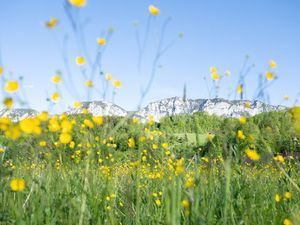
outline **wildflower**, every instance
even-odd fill
[[[284,196],[285,196],[286,199],[291,199],[292,195],[290,192],[285,192]]]
[[[53,16],[50,20],[45,23],[46,27],[50,29],[51,29],[57,26],[58,22],[58,19],[54,17]]]
[[[246,139],[245,138],[245,136],[242,130],[238,130],[237,135],[238,138],[242,140]]]
[[[68,0],[70,4],[76,7],[80,8],[86,6],[87,2],[87,0]]]
[[[284,218],[283,224],[286,225],[292,225],[292,221],[291,220],[286,218],[285,220]]]
[[[0,75],[1,77],[4,73],[4,69],[0,64]]]
[[[241,94],[243,91],[243,86],[242,85],[238,85],[237,89],[236,90],[238,94]]]
[[[134,148],[135,146],[135,142],[134,138],[129,138],[128,141],[128,147],[130,148]]]
[[[247,102],[244,104],[245,108],[251,108],[251,103],[249,102]]]
[[[89,88],[93,87],[93,82],[91,80],[87,80],[85,83],[85,85]]]
[[[112,75],[109,73],[106,74],[106,79],[107,81],[111,81],[112,79]]]
[[[38,115],[38,118],[39,120],[44,122],[48,120],[48,112],[44,111],[42,112]]]
[[[284,95],[283,98],[286,102],[287,101],[289,100],[289,96],[288,95]]]
[[[72,140],[72,136],[68,133],[61,133],[59,137],[60,142],[64,144],[67,144],[71,142]]]
[[[240,124],[246,124],[247,120],[247,118],[243,116],[242,115],[239,119]]]
[[[191,177],[190,177],[186,180],[185,185],[185,187],[190,188],[194,187],[195,185],[194,179]]]
[[[92,121],[88,119],[85,119],[84,121],[84,125],[91,129],[94,128],[94,125]]]
[[[162,148],[164,149],[168,149],[169,146],[168,143],[162,143]]]
[[[248,147],[245,151],[246,154],[248,158],[252,160],[253,161],[258,161],[260,159],[260,155],[258,154],[256,150],[253,150],[249,148]]]
[[[160,14],[160,10],[155,6],[154,5],[150,5],[148,8],[150,14],[154,16],[156,16]]]
[[[80,101],[75,101],[73,105],[75,108],[80,108],[82,104],[81,103]]]
[[[139,124],[140,122],[141,121],[137,118],[133,118],[132,121],[134,124]]]
[[[278,155],[274,157],[274,160],[281,163],[284,163],[285,161],[284,157],[282,155],[278,154]]]
[[[56,93],[53,93],[51,97],[52,101],[56,103],[57,102],[58,102],[60,98],[60,94],[58,92],[54,92]]]
[[[9,128],[5,130],[5,136],[12,139],[13,140],[14,140],[18,139],[21,135],[21,131],[19,127],[20,126],[10,126]]]
[[[208,141],[212,141],[215,136],[215,135],[209,132],[207,135],[207,139]]]
[[[113,82],[113,86],[116,88],[120,88],[121,86],[121,81],[119,80],[114,80]]]
[[[103,38],[97,38],[97,41],[98,45],[103,46],[106,44],[106,40]]]
[[[47,144],[47,142],[45,141],[40,141],[39,144],[41,147],[45,147]]]
[[[201,157],[201,161],[202,160],[208,163],[209,161],[208,157]]]
[[[218,74],[216,73],[211,73],[211,76],[214,81],[218,81],[220,78]]]
[[[275,194],[274,199],[276,202],[280,202],[281,198],[279,194]]]
[[[61,81],[61,77],[58,75],[54,75],[51,79],[51,81],[55,84],[59,84]]]
[[[65,119],[61,122],[61,130],[63,133],[67,133],[72,131],[73,125],[69,120]]]
[[[228,70],[226,70],[225,73],[226,76],[230,76],[231,74],[232,73]]]
[[[273,60],[270,60],[269,63],[269,67],[273,69],[275,69],[277,67],[277,63]]]
[[[103,117],[101,116],[93,116],[92,119],[94,123],[98,125],[102,125],[103,123]]]
[[[269,79],[269,81],[273,80],[274,76],[275,75],[271,72],[270,71],[266,72],[265,76],[268,81]]]
[[[25,180],[22,178],[15,178],[11,180],[10,185],[12,191],[16,192],[20,192],[24,190],[25,188]]]
[[[11,80],[9,81],[7,81],[4,87],[4,90],[7,92],[11,93],[16,92],[19,88],[19,83],[17,81]]]
[[[185,209],[189,208],[189,204],[190,205],[188,200],[184,199],[186,200],[184,200],[181,202],[181,206]]]
[[[13,103],[14,103],[12,98],[8,97],[3,100],[3,104],[5,105],[7,109],[11,109],[13,105]]]
[[[19,124],[20,128],[24,133],[29,134],[41,134],[41,132],[40,121],[36,118],[28,118],[21,120]]]
[[[156,199],[155,202],[155,203],[157,206],[161,206],[161,202],[160,199]]]
[[[85,65],[85,58],[81,56],[78,56],[76,59],[76,63],[78,66],[82,66]]]

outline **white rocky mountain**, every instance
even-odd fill
[[[155,121],[159,121],[163,117],[184,114],[191,114],[197,112],[206,112],[211,115],[215,115],[219,116],[228,117],[253,116],[260,113],[272,111],[285,110],[287,107],[269,105],[259,101],[235,100],[227,100],[219,98],[215,99],[184,99],[180,97],[173,97],[149,103],[149,104],[140,110],[133,113],[134,116],[145,120],[151,115]],[[115,104],[109,102],[97,101],[92,102],[83,102],[81,108],[71,108],[65,113],[70,114],[78,114],[83,113],[83,109],[86,108],[92,115],[113,116],[117,116],[124,117],[128,115],[132,115],[133,114]],[[8,116],[14,120],[19,120],[27,117],[31,117],[37,114],[37,111],[33,110],[19,109],[13,110],[0,110],[0,117]]]

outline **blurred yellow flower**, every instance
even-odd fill
[[[247,120],[247,118],[243,116],[242,115],[239,119],[240,124],[246,124]]]
[[[39,144],[42,148],[43,147],[47,146],[47,142],[45,141],[40,141]]]
[[[19,84],[18,82],[13,80],[8,80],[10,81],[7,81],[4,87],[4,90],[7,92],[11,93],[16,92],[19,88]]]
[[[29,134],[41,134],[40,120],[39,119],[35,117],[36,118],[27,118],[20,121],[19,124],[20,128],[24,133]]]
[[[106,44],[106,40],[103,38],[97,38],[97,41],[98,45],[103,46]]]
[[[11,180],[10,185],[12,191],[16,192],[20,192],[24,190],[25,188],[25,180],[22,178],[15,178]]]
[[[119,80],[114,80],[113,82],[113,86],[116,88],[120,88],[121,86],[121,81]]]
[[[128,147],[130,148],[134,148],[135,146],[135,142],[134,138],[129,138],[128,141]]]
[[[59,84],[61,81],[61,76],[57,75],[54,75],[51,79],[52,82],[56,84]]]
[[[208,133],[207,136],[208,141],[212,141],[215,136],[213,133]]]
[[[285,192],[284,196],[285,196],[286,199],[291,199],[292,198],[292,194],[289,192]]]
[[[211,76],[214,81],[218,81],[220,78],[218,74],[216,73],[211,73]]]
[[[48,112],[44,111],[42,112],[38,115],[38,118],[39,120],[44,122],[48,120],[48,115],[49,117]]]
[[[284,95],[283,98],[286,102],[287,101],[289,100],[289,96],[288,95]]]
[[[251,103],[249,102],[247,102],[244,104],[245,108],[251,108]]]
[[[78,66],[82,66],[85,65],[85,58],[81,56],[78,56],[76,59],[76,63]]]
[[[273,69],[277,67],[277,64],[274,60],[270,60],[269,63],[269,67]]]
[[[265,75],[266,79],[270,81],[271,80],[273,80],[274,76],[275,75],[271,72],[269,71],[267,71]]]
[[[52,94],[51,98],[53,102],[58,102],[60,98],[60,94],[57,92],[56,92]]]
[[[155,6],[154,5],[150,5],[148,8],[150,14],[154,16],[156,16],[160,14],[160,10]]]
[[[50,29],[51,29],[57,26],[58,22],[58,19],[54,17],[53,16],[50,20],[45,23],[46,27]]]
[[[161,206],[161,202],[160,199],[156,199],[155,202],[155,203],[157,206]]]
[[[85,85],[89,88],[93,87],[93,82],[91,80],[87,80],[85,83]]]
[[[283,225],[292,225],[292,221],[291,220],[286,218],[285,220],[284,218]]]
[[[275,194],[274,199],[276,202],[280,202],[281,198],[279,194]]]
[[[112,75],[109,73],[107,73],[106,76],[106,80],[108,81],[112,80]]]
[[[0,76],[3,75],[4,71],[4,69],[0,64]]]
[[[80,8],[86,6],[87,2],[87,0],[68,0],[70,4],[76,7]]]
[[[5,105],[7,109],[11,109],[13,105],[13,103],[14,103],[12,98],[8,97],[3,100],[3,104]]]
[[[238,130],[237,135],[238,138],[242,140],[246,139],[245,138],[245,136],[242,130]]]
[[[103,123],[103,117],[101,116],[93,116],[92,119],[94,123],[98,125],[102,125]]]
[[[92,121],[88,119],[85,119],[84,121],[84,125],[91,129],[94,128],[94,125]]]
[[[188,200],[184,199],[186,200],[184,200],[181,202],[181,206],[185,209],[189,208],[189,204],[190,205]]]
[[[278,155],[274,157],[274,160],[281,163],[284,163],[285,161],[284,157],[282,155],[278,154]]]
[[[248,147],[245,151],[246,154],[248,158],[252,160],[253,161],[258,161],[260,159],[260,155],[258,154],[256,150],[253,150],[249,148]]]
[[[80,108],[82,105],[80,101],[75,101],[73,105],[75,108]]]
[[[68,133],[61,133],[59,137],[60,142],[63,144],[67,144],[71,142],[72,140],[72,136]]]
[[[236,90],[238,94],[241,94],[243,92],[243,88],[242,85],[238,85],[237,89]]]

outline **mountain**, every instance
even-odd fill
[[[107,116],[117,116],[124,117],[130,115],[145,120],[151,115],[157,123],[162,117],[184,114],[191,114],[197,112],[206,112],[211,115],[215,115],[219,116],[228,117],[252,116],[264,112],[284,110],[288,108],[281,106],[272,106],[259,101],[235,100],[227,100],[219,98],[213,99],[184,99],[180,97],[173,97],[149,103],[147,106],[136,112],[129,112],[115,104],[108,102],[100,101],[86,102],[82,102],[82,106],[79,108],[71,108],[65,113],[70,114],[78,114],[83,113],[83,109],[86,108],[93,115],[100,116],[98,115]],[[15,109],[13,110],[0,110],[0,117],[8,116],[14,120],[19,120],[27,117],[31,117],[37,114],[37,111],[28,109]]]
[[[28,118],[36,116],[38,113],[38,111],[30,109],[14,109],[10,110],[6,109],[0,109],[0,118],[3,117],[7,117],[11,119],[13,120],[11,121],[17,121],[21,120],[25,118]]]

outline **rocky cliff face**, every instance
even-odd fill
[[[257,101],[236,100],[214,99],[198,99],[194,100],[190,99],[183,100],[183,98],[175,97],[157,101],[150,103],[145,107],[134,113],[134,116],[143,120],[147,119],[149,115],[153,116],[155,121],[159,121],[163,117],[184,114],[191,114],[197,112],[206,112],[211,115],[215,115],[219,116],[228,117],[253,116],[260,113],[265,112],[283,110],[287,107],[279,106],[273,106]],[[100,115],[105,116],[117,116],[124,117],[130,114],[132,114],[115,104],[109,102],[96,101],[92,102],[83,102],[81,108],[71,108],[65,113],[70,114],[78,114],[83,113],[83,109],[86,108],[92,114],[98,116]],[[28,117],[32,117],[38,113],[34,110],[16,109],[14,110],[0,110],[0,117],[8,116],[14,120],[19,120]]]

